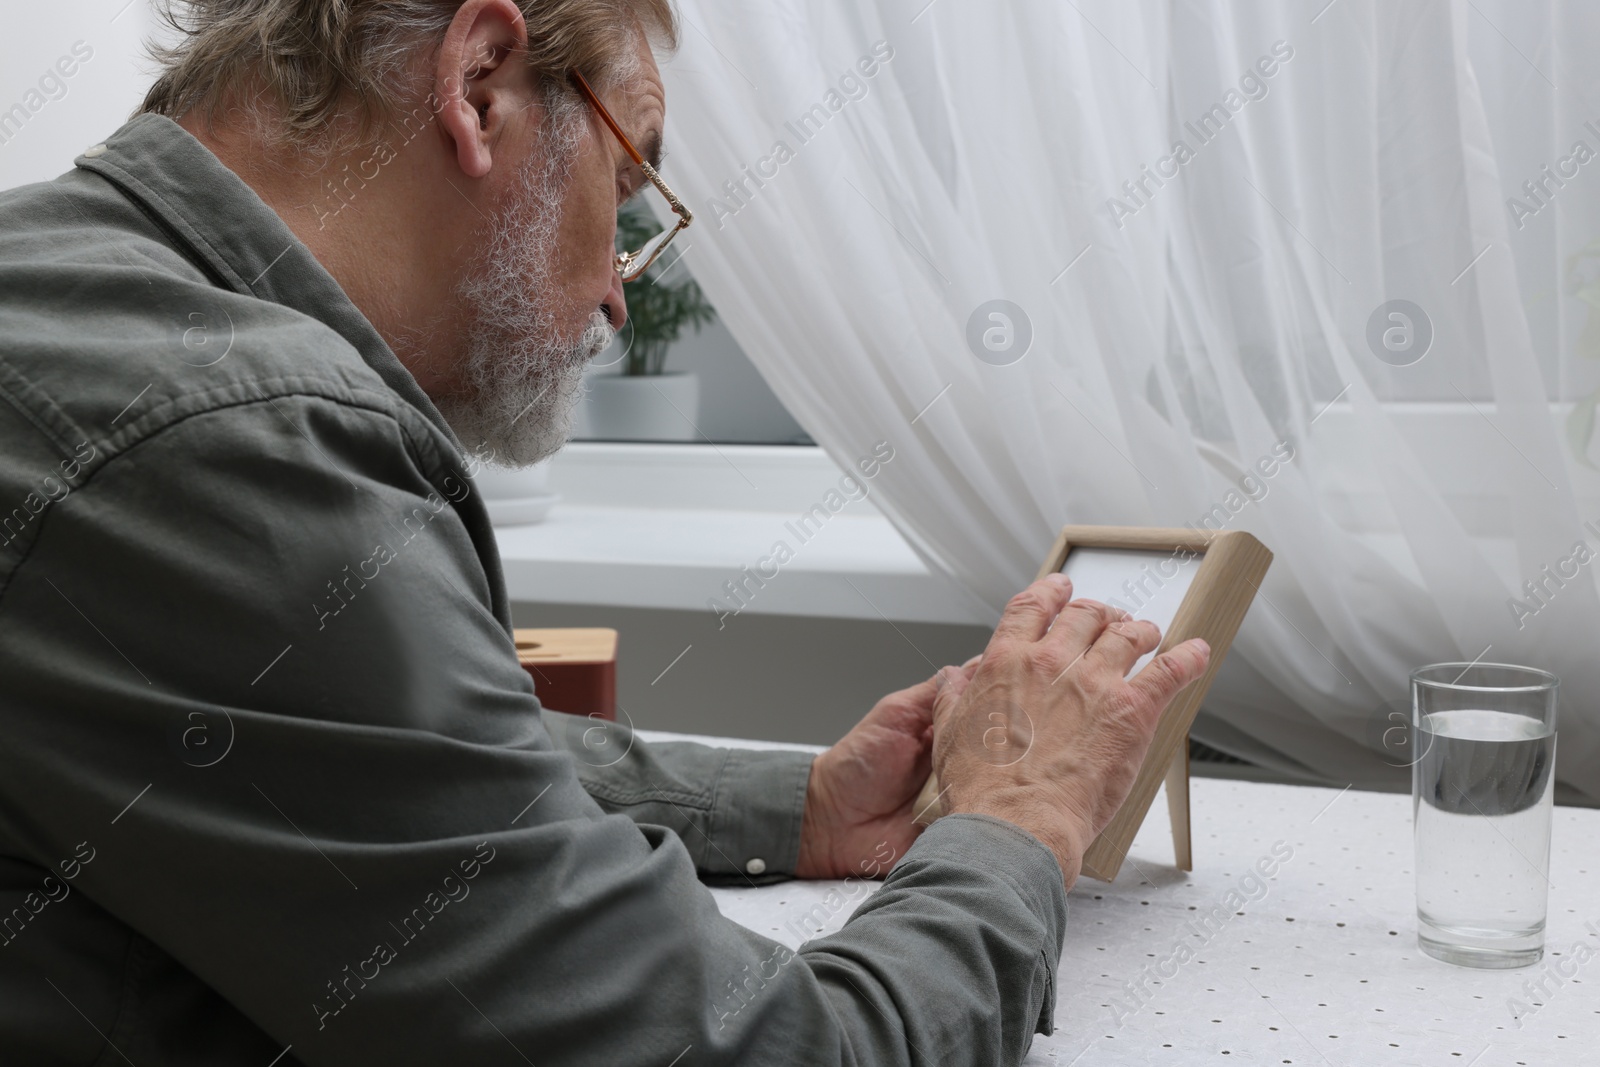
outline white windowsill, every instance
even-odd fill
[[[724,586],[772,558],[779,540],[794,553],[786,564],[766,563],[764,585],[744,577],[745,613],[924,622],[981,624],[985,621],[947,581],[931,573],[869,498],[851,501],[825,521],[800,529],[798,518],[838,485],[843,473],[819,448],[792,446],[733,446],[571,443],[551,466],[550,488],[562,497],[543,524],[495,528],[510,597],[517,601],[710,611],[715,598],[729,611],[740,606]]]

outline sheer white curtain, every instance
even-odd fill
[[[1253,531],[1277,558],[1196,731],[1206,741],[1272,765],[1348,781],[1401,780],[1403,757],[1374,751],[1415,665],[1446,659],[1522,662],[1554,670],[1564,681],[1558,778],[1600,797],[1600,603],[1587,554],[1600,552],[1600,476],[1586,454],[1600,339],[1600,105],[1600,10],[1585,0],[1075,0],[769,0],[760,4],[682,0],[684,48],[667,66],[669,175],[699,215],[685,259],[746,351],[810,433],[843,465],[889,440],[897,456],[874,482],[875,498],[926,559],[994,613],[1029,578],[1063,523],[1218,524]]]

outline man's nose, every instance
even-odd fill
[[[606,315],[613,329],[620,331],[626,321],[627,316],[626,301],[623,290],[623,285],[620,274],[613,271],[611,278],[611,284],[601,308]]]

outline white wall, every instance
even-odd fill
[[[72,160],[87,147],[105,139],[126,121],[152,80],[149,62],[143,57],[142,40],[157,30],[149,0],[75,0],[71,3],[5,0],[0,37],[0,189],[52,178],[72,168]],[[88,59],[73,56],[74,44]]]

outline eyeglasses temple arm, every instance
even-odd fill
[[[642,166],[649,166],[600,101],[580,72],[575,69],[570,73],[581,91],[616,137],[634,162]]]

